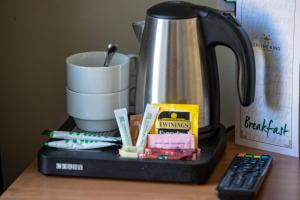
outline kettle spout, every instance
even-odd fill
[[[145,21],[139,21],[132,24],[132,25],[136,36],[139,42],[141,42],[143,31],[144,31]]]

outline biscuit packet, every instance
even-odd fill
[[[159,111],[154,124],[150,132],[152,134],[193,134],[195,143],[195,148],[198,148],[198,121],[199,109],[199,105],[193,104],[152,104],[159,107],[160,107]]]

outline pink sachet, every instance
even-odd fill
[[[151,148],[170,149],[195,149],[194,135],[190,134],[149,134],[147,140],[147,147]]]

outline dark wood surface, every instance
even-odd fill
[[[0,153],[0,195],[3,193],[4,189],[3,178],[2,165],[1,152]]]
[[[188,185],[165,183],[142,182],[86,178],[60,177],[48,177],[38,173],[36,160],[33,162],[8,189],[2,196],[0,200],[17,199],[28,199],[32,200],[41,199],[70,199],[75,200],[83,199],[128,200],[158,200],[162,199],[179,200],[217,200],[215,190],[216,186],[235,154],[240,152],[260,154],[268,154],[268,152],[241,146],[234,144],[233,139],[234,133],[228,135],[228,142],[226,150],[206,185]],[[299,160],[294,158],[273,153],[269,153],[274,157],[273,165],[267,176],[262,186],[257,199],[276,200],[300,200],[300,175]]]

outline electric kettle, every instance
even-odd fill
[[[140,58],[137,72],[136,105],[136,113],[143,113],[145,107],[147,103],[199,104],[199,131],[204,132],[215,130],[220,126],[220,95],[218,71],[215,49],[216,45],[224,45],[232,49],[237,58],[238,64],[238,78],[237,83],[240,102],[243,106],[248,106],[254,101],[255,85],[255,64],[253,48],[248,36],[237,20],[228,13],[223,13],[214,9],[181,1],[171,1],[158,4],[148,9],[145,22],[138,22],[133,24],[134,31],[140,42]]]

